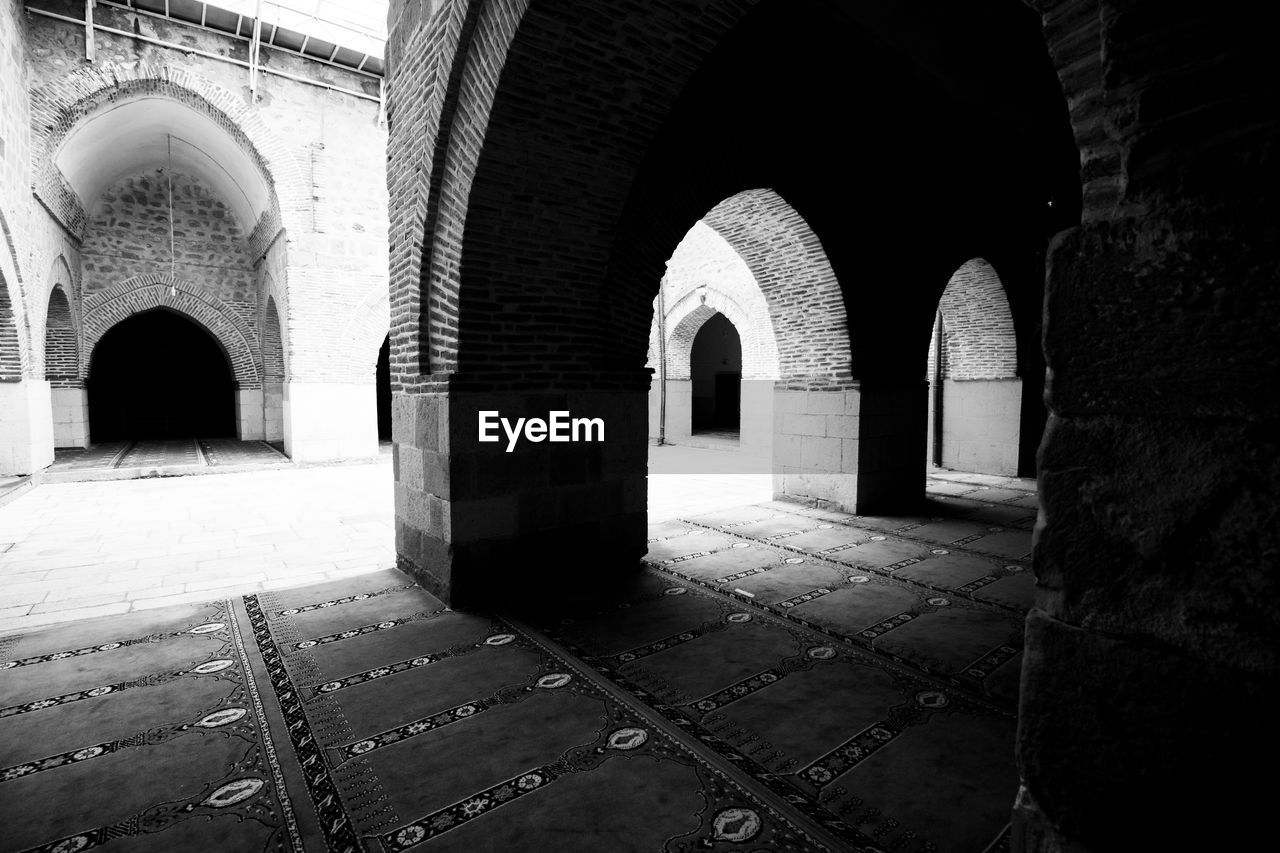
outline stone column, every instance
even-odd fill
[[[470,390],[455,378],[420,393],[395,395],[393,406],[395,452],[397,549],[400,565],[424,586],[453,606],[503,599],[516,602],[582,595],[635,570],[646,548],[647,453],[646,432],[647,387],[637,382],[634,390],[588,390],[561,392],[494,392]],[[516,418],[546,418],[553,411],[569,412],[574,418],[598,418],[604,423],[604,441],[555,443],[522,439],[512,448],[501,426],[496,443],[479,441],[479,413],[494,412],[514,423]],[[535,572],[533,565],[550,561],[548,571]]]

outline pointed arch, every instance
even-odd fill
[[[759,188],[736,193],[715,206],[703,220],[730,244],[748,266],[765,297],[777,342],[780,377],[785,387],[795,389],[836,388],[848,385],[852,379],[852,347],[840,284],[817,235],[799,213],[773,189]]]
[[[23,362],[19,318],[21,307],[21,281],[19,277],[15,247],[11,232],[2,212],[0,212],[0,254],[0,382],[19,382],[23,377]]]
[[[84,327],[83,370],[87,375],[96,345],[108,330],[129,316],[155,308],[165,308],[184,315],[202,326],[217,340],[227,357],[239,390],[261,387],[255,352],[257,348],[256,336],[250,326],[228,306],[205,292],[199,285],[164,274],[148,274],[131,278],[108,289],[91,295],[86,301],[83,323]]]
[[[1017,377],[1017,341],[1013,319],[1004,287],[994,267],[983,258],[973,258],[961,265],[950,278],[939,301],[938,311],[943,327],[943,378],[963,380],[992,379],[1008,379]]]

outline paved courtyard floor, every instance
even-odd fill
[[[44,482],[0,506],[0,635],[56,623],[311,584],[395,567],[392,462],[386,454],[371,464],[300,468],[273,463],[261,469],[209,476],[178,476],[92,482]],[[650,450],[650,523],[766,502],[772,499],[772,477],[765,462],[736,452],[670,445]],[[1024,507],[1035,503],[1026,481],[934,471],[929,490],[939,496],[982,492]],[[1016,491],[999,487],[1013,481]]]
[[[0,508],[0,634],[50,623],[121,613],[334,579],[394,567],[394,516],[390,459],[371,464],[305,468],[292,467],[221,475],[170,477],[97,482],[43,483]]]

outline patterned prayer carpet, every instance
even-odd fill
[[[0,849],[16,851],[321,851],[489,850],[978,851],[1006,849],[1008,816],[1016,787],[1012,748],[1021,618],[1029,597],[1027,506],[1005,511],[1017,495],[994,502],[949,498],[939,517],[875,520],[775,503],[654,526],[648,565],[593,605],[518,615],[455,612],[393,570],[315,586],[72,623],[0,640]]]

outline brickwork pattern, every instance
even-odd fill
[[[137,313],[157,308],[164,308],[179,313],[201,325],[216,339],[226,354],[238,389],[260,389],[261,383],[257,365],[258,342],[252,327],[232,308],[219,300],[200,285],[164,274],[145,274],[127,280],[107,290],[95,292],[86,298],[83,320],[84,331],[83,366],[84,374],[89,375],[94,349],[105,333],[119,322]]]
[[[390,275],[395,284],[391,297],[392,328],[391,351],[392,387],[398,391],[420,386],[420,373],[446,370],[457,346],[456,302],[451,306],[437,288],[424,298],[428,283],[424,278],[426,204],[435,180],[437,194],[443,178],[432,154],[446,149],[436,141],[442,125],[452,124],[463,60],[457,58],[468,49],[479,4],[461,0],[436,4],[392,3],[386,52],[388,64],[388,124],[387,183],[389,191]],[[447,99],[450,113],[445,117]]]
[[[741,255],[766,298],[776,337],[783,387],[796,390],[849,387],[852,381],[852,350],[841,288],[819,239],[801,216],[778,193],[764,188],[738,193],[714,207],[704,219]]]
[[[19,382],[23,374],[23,361],[18,330],[19,326],[13,305],[21,303],[21,290],[17,289],[19,284],[12,246],[7,225],[0,212],[0,237],[4,238],[0,250],[0,382]]]
[[[1017,374],[1017,343],[1012,315],[1002,283],[991,264],[979,257],[960,265],[949,281],[939,302],[939,313],[943,327],[943,356],[942,375],[944,379],[967,380],[1015,378]],[[931,342],[929,379],[934,376],[936,348]]]
[[[281,337],[281,323],[274,298],[268,297],[267,305],[264,312],[261,331],[262,351],[262,379],[265,386],[286,382],[286,366]]]
[[[78,336],[68,298],[60,285],[54,287],[49,300],[45,331],[44,368],[45,378],[55,387],[74,388],[82,386],[80,374]]]
[[[518,3],[470,3],[458,1],[420,8],[415,4],[396,4],[389,47],[392,97],[389,173],[391,177],[395,327],[414,300],[426,293],[431,372],[482,373],[516,387],[598,381],[600,364],[641,377],[655,292],[666,260],[698,215],[685,219],[668,244],[648,243],[642,263],[612,252],[617,229],[581,229],[583,221],[617,222],[645,143],[705,52],[749,3],[713,2],[695,19],[666,4],[629,7],[623,13],[602,15],[585,3],[543,9]],[[636,41],[625,57],[579,51],[535,72],[518,65],[539,52],[543,40],[577,44],[614,43],[622,29],[637,27],[639,17],[663,38]],[[510,375],[493,353],[499,342],[528,333],[513,322],[548,311],[545,294],[556,294],[557,322],[541,330],[519,375]],[[535,163],[539,190],[566,200],[517,215],[501,196],[515,191],[506,177],[511,170],[528,172]],[[397,387],[421,369],[423,358],[406,358],[398,338],[392,342]],[[499,72],[504,80],[528,80],[500,96]],[[647,81],[643,91],[628,86],[635,78]],[[582,174],[592,175],[592,188],[584,192]],[[430,225],[422,231],[413,222],[418,217]]]

